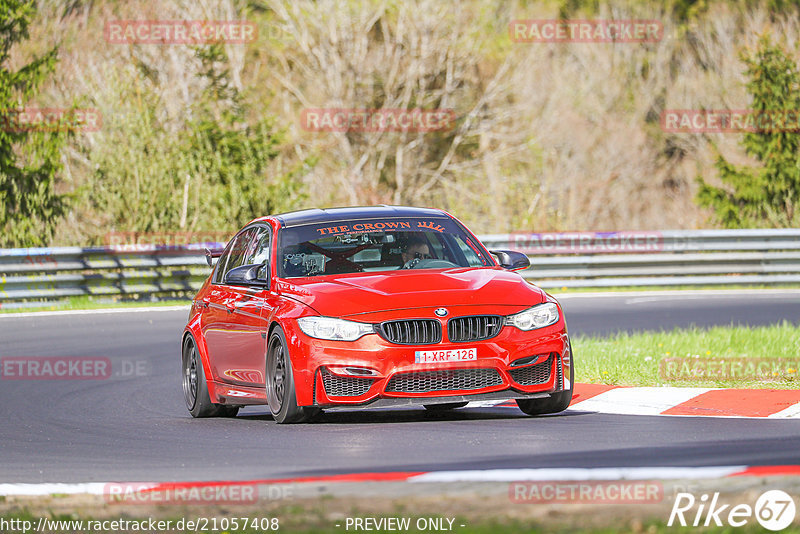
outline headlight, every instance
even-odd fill
[[[515,314],[506,317],[506,324],[514,326],[525,331],[546,327],[556,323],[559,319],[559,314],[558,307],[553,303],[544,303]]]
[[[373,333],[375,328],[370,324],[362,323],[344,320],[330,317],[314,316],[310,316],[297,319],[300,329],[308,336],[321,339],[331,340],[354,341],[366,334]]]

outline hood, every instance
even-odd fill
[[[544,302],[546,298],[542,290],[528,283],[518,274],[498,268],[460,268],[444,270],[397,271],[374,273],[360,273],[280,280],[275,288],[286,296],[296,299],[313,308],[322,315],[339,317],[383,311],[429,307],[469,305],[488,305],[528,307]]]

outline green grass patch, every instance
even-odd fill
[[[760,327],[724,327],[677,329],[671,331],[638,333],[621,333],[601,338],[576,336],[572,341],[576,359],[576,378],[577,382],[637,386],[665,386],[796,389],[800,386],[797,376],[800,363],[800,327],[786,322],[779,325]]]

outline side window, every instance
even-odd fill
[[[253,236],[256,230],[255,228],[250,228],[241,233],[236,239],[231,249],[231,252],[228,264],[226,264],[226,272],[245,264],[245,259],[250,248],[251,248]]]
[[[223,255],[220,259],[225,259],[225,263],[220,263],[217,273],[217,283],[223,283],[225,274],[232,269],[242,265],[249,245],[255,229],[251,228],[239,234],[234,239],[226,252],[227,256]]]
[[[217,284],[222,284],[223,275],[226,271],[225,270],[225,266],[227,262],[230,255],[231,246],[227,246],[222,255],[218,259],[215,265],[214,277],[213,278],[212,283]]]
[[[269,261],[270,249],[270,233],[268,229],[264,227],[258,227],[250,248],[243,264],[248,265],[263,264]]]

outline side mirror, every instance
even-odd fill
[[[225,274],[224,281],[225,285],[252,286],[267,286],[268,284],[266,273],[267,264],[253,264],[240,266],[232,269]]]
[[[495,256],[496,256],[501,267],[513,271],[527,269],[530,265],[530,260],[526,255],[519,252],[508,250],[489,250]]]
[[[209,266],[213,266],[214,259],[219,258],[223,253],[225,249],[213,249],[205,248],[204,250],[206,261]]]

